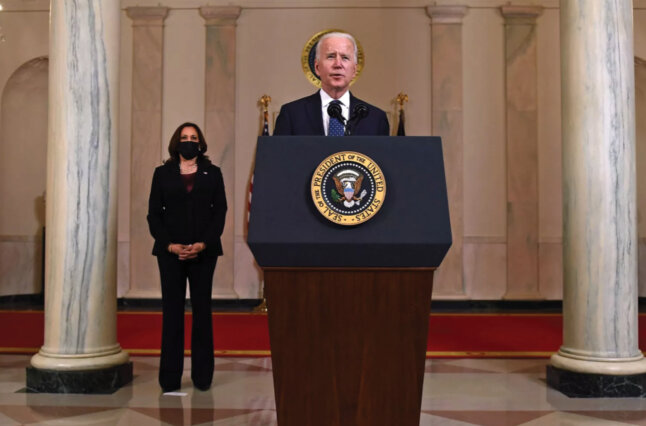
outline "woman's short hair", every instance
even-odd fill
[[[171,137],[168,147],[168,151],[170,156],[173,161],[179,162],[178,144],[181,143],[181,133],[183,129],[187,127],[191,127],[195,129],[198,136],[199,150],[197,159],[198,161],[204,158],[209,158],[204,155],[207,150],[207,145],[205,139],[201,130],[197,124],[189,122],[185,122],[178,127],[175,131]]]
[[[315,56],[317,60],[320,60],[320,47],[323,40],[334,37],[338,37],[345,38],[351,41],[353,45],[354,59],[354,63],[357,64],[358,60],[358,50],[356,41],[353,36],[347,33],[341,32],[331,32],[327,33],[320,38],[316,45]]]

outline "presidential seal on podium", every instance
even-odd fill
[[[312,199],[318,211],[327,219],[339,225],[351,226],[360,224],[374,217],[383,205],[386,192],[386,183],[385,178],[379,166],[369,157],[361,153],[349,151],[344,151],[330,155],[319,164],[314,173],[311,182],[311,191]]]

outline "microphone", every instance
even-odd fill
[[[343,124],[345,124],[345,118],[343,117],[342,110],[340,104],[336,102],[333,102],[328,105],[327,112],[330,117],[335,118],[341,122]]]
[[[350,136],[352,132],[352,128],[358,124],[360,120],[361,120],[367,116],[369,112],[368,107],[362,103],[357,103],[353,108],[351,116],[346,127],[345,135]]]
[[[364,118],[368,115],[368,109],[366,105],[362,103],[360,103],[354,106],[351,119],[356,119],[358,123],[358,121]]]

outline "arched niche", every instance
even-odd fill
[[[41,289],[42,265],[42,230],[45,224],[45,210],[44,195],[46,187],[47,128],[48,114],[48,57],[38,57],[23,64],[11,75],[1,93],[0,108],[0,295],[38,293]]]

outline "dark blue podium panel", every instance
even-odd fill
[[[259,265],[263,267],[438,267],[452,242],[441,142],[440,137],[394,137],[372,136],[334,137],[304,136],[275,136],[258,138],[249,229],[247,242]],[[342,226],[327,220],[315,207],[311,194],[312,177],[319,164],[329,156],[341,151],[354,151],[370,157],[382,170],[386,183],[386,195],[381,209],[367,221],[355,226]]]

